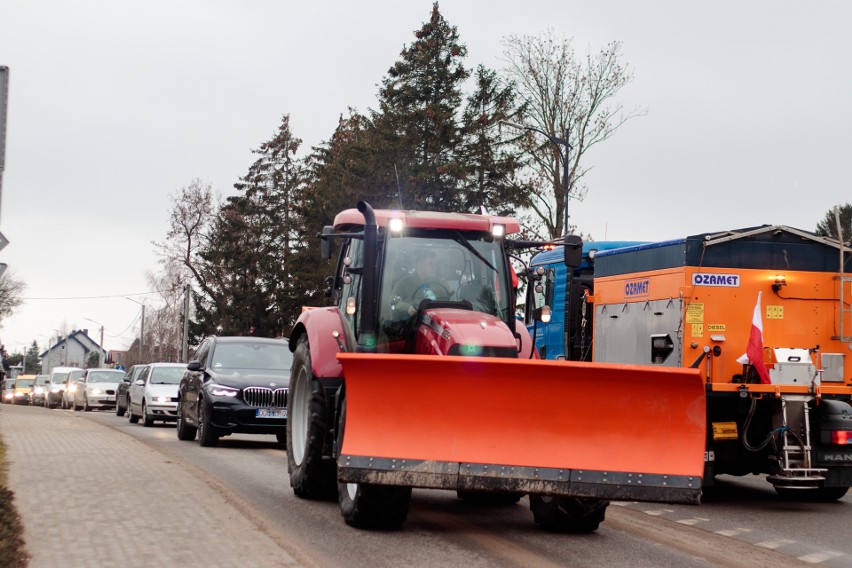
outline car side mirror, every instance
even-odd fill
[[[134,382],[135,385],[142,386],[145,384],[144,380],[140,379],[139,379]]]
[[[201,370],[201,365],[200,361],[195,360],[188,363],[187,368],[190,371],[197,371]]]

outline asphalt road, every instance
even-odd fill
[[[133,425],[109,412],[76,413],[81,420],[91,420],[128,434],[205,479],[213,492],[225,496],[304,566],[439,566],[472,568],[481,566],[672,567],[741,566],[852,566],[852,541],[848,537],[852,495],[829,505],[782,501],[761,478],[729,478],[698,507],[636,503],[613,503],[601,528],[591,535],[559,535],[543,532],[534,525],[526,497],[518,505],[497,507],[468,504],[446,491],[415,490],[408,520],[400,532],[372,532],[353,529],[343,523],[336,502],[305,501],[294,496],[286,472],[286,449],[271,436],[236,436],[223,438],[218,448],[202,448],[195,442],[177,441],[173,425],[157,425],[152,428]]]

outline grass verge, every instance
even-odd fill
[[[21,568],[27,566],[29,557],[24,548],[23,532],[24,528],[20,518],[14,505],[14,494],[7,487],[7,480],[5,460],[5,448],[0,438],[0,566],[11,568]]]

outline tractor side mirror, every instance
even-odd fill
[[[200,361],[196,360],[195,360],[188,362],[187,369],[190,371],[198,371],[201,369],[201,365]]]
[[[564,264],[570,268],[577,268],[581,265],[582,259],[582,240],[580,236],[576,235],[568,235],[565,237],[564,250]]]
[[[330,235],[334,234],[334,227],[330,225],[324,226],[320,235],[321,243],[321,258],[325,260],[330,259],[333,251],[333,241]]]

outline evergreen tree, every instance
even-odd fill
[[[39,348],[37,342],[34,340],[32,344],[28,349],[25,358],[25,366],[28,374],[41,374],[42,370],[42,366],[39,357]]]
[[[463,163],[467,174],[461,185],[460,209],[470,212],[479,212],[481,206],[487,206],[489,213],[511,214],[519,207],[529,206],[531,187],[520,180],[519,172],[524,165],[514,145],[501,134],[501,121],[512,121],[523,115],[525,107],[517,107],[513,84],[501,84],[496,73],[480,65],[475,72],[476,89],[468,98],[463,117],[465,137]]]
[[[459,161],[464,136],[460,125],[461,85],[470,75],[461,62],[468,50],[460,43],[457,29],[446,22],[435,1],[430,18],[415,33],[415,41],[401,52],[401,58],[391,67],[383,80],[379,96],[379,110],[373,113],[373,121],[378,135],[379,151],[385,162],[377,171],[386,181],[399,178],[401,198],[404,208],[458,210],[461,202],[460,187],[466,171]]]
[[[849,243],[852,239],[852,204],[847,203],[837,206],[839,215],[843,241]],[[830,209],[825,215],[823,219],[817,224],[816,231],[818,235],[838,238],[837,224],[834,209]]]

